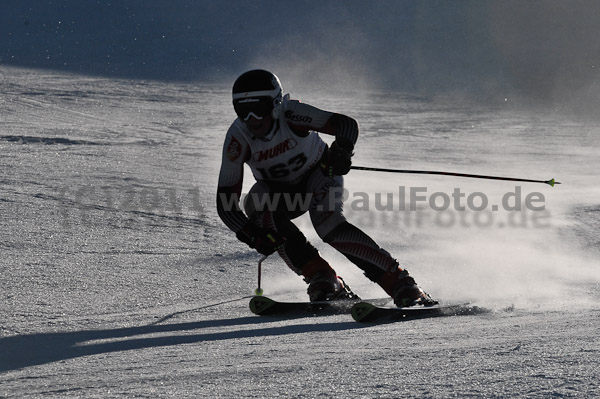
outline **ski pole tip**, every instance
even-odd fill
[[[551,180],[546,181],[546,183],[553,187],[557,184],[561,184],[561,182],[557,182],[553,177]]]

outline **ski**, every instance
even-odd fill
[[[250,299],[249,306],[250,310],[255,314],[260,315],[284,315],[288,314],[307,315],[336,314],[349,313],[354,305],[360,302],[369,303],[373,303],[377,305],[384,305],[390,302],[391,298],[374,299],[370,300],[350,299],[334,300],[330,301],[308,302],[294,302],[278,301],[265,296],[255,296]]]
[[[438,304],[430,306],[417,305],[412,307],[402,307],[404,308],[382,306],[364,301],[353,304],[351,310],[351,314],[354,320],[358,322],[386,322],[408,320],[423,318],[446,316],[467,315],[481,313],[484,309],[468,304],[462,304],[444,305]]]

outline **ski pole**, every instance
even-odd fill
[[[351,169],[356,170],[397,173],[416,174],[424,174],[437,175],[484,179],[499,180],[524,182],[539,183],[544,183],[554,187],[555,184],[562,184],[553,178],[549,180],[539,180],[505,177],[471,174],[458,173],[450,172],[434,171],[412,170],[405,170],[381,168],[357,166],[351,166]]]
[[[268,255],[264,255],[258,262],[258,282],[257,287],[254,292],[256,296],[261,296],[263,292],[262,288],[261,287],[261,280],[262,264],[268,257]]]

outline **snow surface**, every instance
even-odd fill
[[[515,187],[515,183],[428,176],[352,172],[345,180],[349,193],[366,192],[373,202],[369,212],[347,200],[347,217],[368,232],[403,263],[430,294],[447,302],[472,301],[493,311],[486,314],[375,325],[358,325],[347,315],[285,319],[253,316],[246,305],[255,286],[257,254],[250,251],[223,226],[213,207],[223,136],[234,115],[229,101],[229,86],[101,78],[12,67],[1,68],[0,195],[1,226],[0,291],[0,397],[300,397],[596,397],[600,395],[598,334],[600,191],[597,184],[599,124],[506,105],[486,106],[452,98],[433,98],[374,92],[294,92],[303,101],[357,117],[363,132],[354,158],[357,165],[454,171],[563,181],[561,186],[521,184],[523,196],[535,191],[545,195],[544,219],[535,221],[537,213],[494,211],[491,224],[471,211],[440,213],[420,203],[420,212],[382,212],[374,209],[375,194],[398,193],[398,187],[425,187],[431,192],[484,192],[494,204]],[[305,299],[305,285],[276,256],[266,260],[263,278],[265,293],[281,299]],[[354,290],[364,297],[379,297],[383,293],[346,260],[318,240],[305,218],[298,223]]]

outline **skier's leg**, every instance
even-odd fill
[[[257,182],[251,189],[246,198],[244,204],[245,211],[251,222],[261,227],[274,230],[283,235],[286,239],[286,243],[278,252],[282,258],[291,269],[298,274],[302,274],[302,267],[317,254],[317,250],[309,243],[304,235],[295,225],[291,220],[290,213],[285,209],[281,191],[276,193],[269,185],[263,182]]]
[[[343,254],[351,261],[363,270],[368,278],[380,285],[388,295],[392,297],[398,306],[408,306],[416,302],[425,303],[432,302],[430,297],[418,286],[413,278],[409,275],[408,270],[401,268],[396,260],[385,250],[381,248],[364,232],[348,222],[344,221],[326,235],[323,239]]]
[[[378,246],[368,235],[347,221],[343,213],[343,178],[337,175],[332,179],[323,175],[320,171],[316,171],[309,178],[309,188],[313,193],[313,200],[309,210],[312,223],[318,235],[327,243],[340,252],[364,271],[367,277],[373,281],[377,282],[385,272],[392,270],[398,267],[398,262],[386,251]]]
[[[288,266],[296,273],[304,277],[305,281],[309,284],[308,293],[311,301],[339,298],[345,296],[348,291],[327,261],[322,258],[314,246],[310,244],[304,235],[290,219],[301,215],[302,211],[286,209],[286,203],[282,197],[283,193],[276,194],[270,186],[263,182],[258,182],[252,188],[244,204],[246,212],[251,222],[265,228],[272,229],[283,235],[286,239],[284,246],[278,249],[278,253]],[[270,203],[278,206],[267,207],[259,205]],[[273,204],[277,196],[279,196],[279,204]]]
[[[332,179],[325,176],[321,174],[313,174],[309,180],[309,189],[313,188],[315,201],[311,204],[310,213],[311,219],[317,233],[323,240],[341,253],[353,263],[363,270],[366,277],[380,285],[388,295],[392,297],[398,306],[404,306],[415,301],[424,301],[429,297],[416,284],[413,278],[409,275],[407,270],[401,268],[397,260],[392,257],[389,252],[380,247],[374,240],[361,230],[346,220],[343,214],[343,178],[338,176]]]

